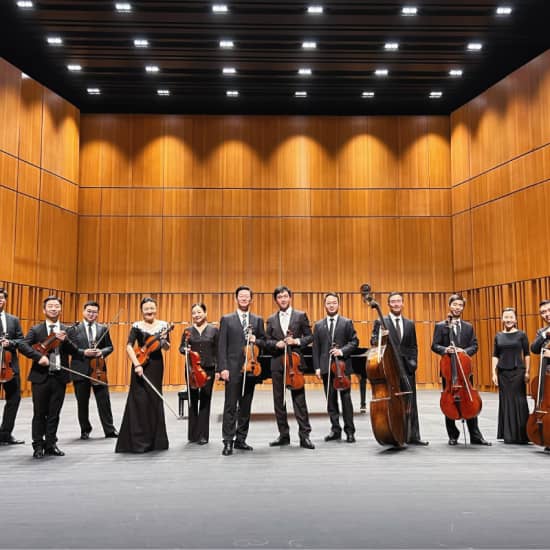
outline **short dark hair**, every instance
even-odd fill
[[[336,298],[338,301],[339,303],[339,296],[334,292],[327,292],[324,296],[324,302],[326,302],[326,299],[331,296]]]
[[[6,289],[2,287],[0,287],[0,294],[2,294],[6,300],[8,297],[8,293]]]
[[[195,307],[200,307],[206,314],[207,310],[207,309],[205,304],[201,302],[202,303],[196,303],[192,304],[191,308],[191,312]]]
[[[550,300],[544,300],[539,303],[539,309],[546,305],[550,304]]]
[[[253,292],[251,288],[248,286],[244,285],[240,285],[235,291],[235,297],[237,298],[240,291],[245,290],[250,292],[251,297],[253,296]]]
[[[465,299],[461,294],[455,293],[450,296],[448,300],[448,305],[450,305],[453,301],[457,301],[458,300],[462,301],[464,305],[466,304],[466,300]]]
[[[394,296],[401,296],[403,299],[403,294],[401,292],[395,291],[393,291],[389,293],[387,301],[388,301],[389,304],[390,299]]]
[[[282,293],[287,292],[291,298],[292,296],[292,291],[286,286],[283,285],[276,287],[273,292],[273,297],[275,301],[277,297],[277,295]]]
[[[43,308],[45,309],[47,303],[51,301],[58,301],[60,305],[62,305],[62,301],[59,297],[54,295],[50,295],[43,300]]]
[[[145,297],[141,300],[140,305],[140,309],[142,309],[143,305],[147,303],[153,303],[157,306],[157,302],[151,297]]]
[[[506,312],[513,312],[516,317],[517,317],[517,313],[515,308],[513,307],[505,307],[504,309],[503,307],[502,314],[504,314]]]
[[[100,307],[100,306],[98,302],[94,301],[88,301],[83,305],[83,309],[86,309],[88,306],[97,307],[99,311]]]

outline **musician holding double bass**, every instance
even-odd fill
[[[435,325],[431,348],[433,352],[441,356],[463,353],[471,357],[478,351],[478,342],[472,324],[462,320],[462,315],[466,301],[460,294],[453,294],[448,298],[449,310],[448,320],[442,321]],[[479,429],[477,416],[466,420],[470,436],[470,444],[491,446],[491,443],[485,440]],[[452,446],[457,445],[460,433],[453,420],[445,416],[445,423],[449,439],[448,443]],[[445,380],[442,376],[443,391],[445,389]]]
[[[288,380],[293,381],[288,372],[294,368],[299,370],[304,361],[300,350],[307,347],[313,340],[310,324],[307,314],[292,307],[292,292],[287,286],[278,286],[273,293],[273,297],[280,310],[268,318],[266,332],[266,349],[272,355],[271,368],[274,407],[279,433],[278,438],[270,443],[270,447],[290,445],[289,425],[287,415],[285,388]],[[294,387],[290,386],[290,395],[292,399],[293,407],[299,430],[300,447],[308,449],[315,449],[310,439],[311,428],[306,400],[303,376],[300,371],[295,374],[298,383]],[[300,365],[291,365],[295,358]]]

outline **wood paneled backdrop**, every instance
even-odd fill
[[[334,289],[342,294],[342,313],[355,319],[362,344],[366,345],[374,317],[358,296],[359,284],[369,281],[384,303],[386,292],[396,289],[405,291],[407,315],[417,321],[420,349],[419,385],[430,388],[437,384],[438,363],[429,350],[434,321],[444,318],[448,293],[461,289],[469,299],[465,317],[474,321],[482,346],[476,362],[482,387],[490,388],[490,353],[501,307],[515,304],[531,337],[538,325],[537,302],[550,294],[547,262],[549,223],[543,211],[550,171],[550,55],[542,55],[448,117],[300,117],[83,115],[62,99],[31,80],[22,80],[18,69],[0,62],[0,191],[2,203],[0,238],[4,246],[0,274],[11,292],[8,309],[21,316],[26,326],[40,317],[40,300],[54,288],[64,294],[65,321],[78,319],[80,307],[87,298],[97,298],[103,304],[102,317],[106,321],[122,310],[119,323],[112,328],[117,350],[110,364],[111,382],[124,387],[129,375],[123,349],[130,321],[137,319],[139,299],[146,293],[159,298],[160,316],[178,323],[173,340],[178,343],[192,302],[206,301],[212,321],[234,308],[232,290],[243,282],[257,291],[255,310],[266,317],[274,310],[270,291],[281,282],[295,290],[295,306],[306,310],[313,321],[323,316],[322,292]],[[169,351],[166,384],[180,385],[183,381],[177,350]]]

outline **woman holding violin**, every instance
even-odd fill
[[[167,436],[163,402],[147,382],[148,381],[162,394],[163,364],[162,350],[170,349],[169,332],[171,328],[168,323],[157,319],[157,303],[152,297],[144,297],[140,304],[143,319],[132,324],[127,343],[127,354],[132,363],[132,370],[130,387],[115,452],[125,452],[140,453],[157,450],[167,450],[169,445]],[[134,349],[136,342],[138,347]]]
[[[499,401],[497,439],[503,439],[504,443],[515,444],[527,444],[529,440],[526,431],[526,426],[529,413],[526,392],[526,384],[529,380],[529,368],[530,364],[529,347],[529,342],[525,332],[518,330],[516,312],[514,308],[508,307],[503,310],[502,315],[503,330],[495,335],[492,359],[492,380],[499,390]]]
[[[185,366],[189,403],[188,440],[203,445],[209,442],[209,422],[213,385],[215,378],[215,370],[217,359],[218,337],[218,329],[213,325],[207,322],[207,309],[204,303],[197,303],[192,305],[191,312],[193,324],[191,328],[184,331],[179,350],[187,360]]]
[[[279,433],[278,438],[269,444],[273,447],[290,445],[290,437],[286,403],[286,388],[290,390],[295,415],[299,429],[300,447],[310,449],[315,448],[310,439],[311,428],[305,394],[304,377],[301,371],[303,360],[300,350],[308,346],[313,340],[310,324],[306,313],[292,308],[292,292],[287,286],[278,286],[272,294],[280,310],[268,318],[266,332],[266,347],[271,356],[271,370],[274,407]]]
[[[313,338],[312,355],[315,372],[318,378],[322,379],[327,400],[327,411],[329,415],[332,429],[324,439],[330,441],[342,439],[342,430],[339,420],[338,394],[340,396],[344,428],[347,443],[355,443],[355,430],[349,378],[352,372],[351,355],[357,348],[359,344],[353,321],[339,315],[339,296],[334,293],[326,293],[324,303],[327,316],[315,324]]]

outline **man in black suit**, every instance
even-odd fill
[[[245,351],[248,330],[250,330],[250,342],[262,349],[265,343],[264,323],[262,318],[251,313],[250,306],[254,295],[248,286],[241,286],[236,289],[235,294],[237,305],[237,311],[223,316],[220,321],[218,347],[218,362],[216,370],[219,376],[225,383],[225,398],[222,427],[223,440],[224,446],[222,453],[225,457],[233,453],[233,448],[249,451],[254,450],[246,442],[249,426],[251,407],[256,380],[250,375],[246,375],[243,395],[243,375],[241,371],[245,362]]]
[[[45,455],[64,456],[64,452],[57,447],[57,431],[60,414],[64,400],[66,385],[69,381],[69,373],[60,367],[69,367],[69,355],[77,351],[67,338],[67,327],[59,321],[62,308],[62,300],[55,296],[48,296],[43,303],[45,321],[33,326],[20,343],[20,349],[23,354],[33,360],[28,379],[32,384],[33,412],[32,426],[33,452],[34,458],[41,459]],[[54,334],[60,343],[58,347],[47,354],[41,353],[33,348],[33,344],[44,342],[50,334]]]
[[[271,368],[274,408],[280,436],[269,446],[282,446],[290,444],[290,438],[285,395],[284,362],[285,345],[290,352],[297,352],[301,358],[301,366],[305,363],[299,351],[309,345],[313,340],[310,324],[306,313],[292,308],[292,292],[287,286],[279,286],[274,290],[273,295],[275,301],[279,307],[279,311],[268,318],[266,332],[266,348],[272,355]],[[291,394],[294,411],[299,428],[300,447],[310,449],[315,448],[309,437],[311,431],[304,387],[300,389],[291,389]]]
[[[455,347],[457,352],[462,352],[472,357],[478,350],[478,344],[474,329],[470,323],[463,321],[461,317],[465,306],[465,300],[460,294],[452,294],[448,300],[449,308],[449,313],[448,320],[439,322],[435,326],[431,347],[432,351],[441,356],[455,352]],[[485,445],[491,445],[491,443],[485,440],[480,431],[478,425],[478,419],[476,417],[466,421],[470,435],[470,440],[471,444]],[[457,444],[460,433],[452,419],[445,417],[446,427],[449,439],[449,445],[453,446]],[[454,342],[455,346],[451,346],[451,341]],[[443,386],[446,382],[442,379]]]
[[[329,363],[332,357],[345,361],[345,375],[350,376],[352,372],[351,354],[357,349],[359,343],[355,329],[351,320],[339,315],[339,299],[336,293],[326,293],[324,303],[327,316],[315,324],[314,330],[312,352],[314,369],[318,378],[322,378],[327,400],[327,410],[331,423],[331,432],[325,437],[325,441],[340,440],[342,436],[339,420],[338,393],[340,395],[344,427],[347,443],[355,443],[355,428],[353,420],[353,408],[351,398],[351,389],[336,391],[333,386],[333,373],[331,372],[329,381]]]
[[[388,297],[389,314],[383,318],[387,328],[389,337],[392,341],[395,349],[398,350],[398,360],[400,360],[403,371],[407,377],[412,394],[410,398],[410,412],[408,416],[408,436],[407,443],[415,445],[428,445],[427,441],[421,440],[420,435],[416,391],[416,383],[415,374],[417,367],[418,350],[416,332],[414,322],[406,318],[402,314],[404,303],[402,294],[398,292],[391,292]],[[377,346],[381,324],[379,319],[376,319],[371,336],[371,346]],[[402,390],[410,390],[403,386]]]
[[[71,369],[90,377],[90,358],[100,357],[104,359],[113,352],[113,346],[107,326],[96,322],[100,307],[96,301],[87,301],[83,307],[83,321],[76,329],[71,339],[77,349],[77,353],[72,356]],[[78,408],[78,418],[80,426],[82,440],[88,440],[92,428],[89,418],[89,402],[92,387],[95,397],[99,416],[103,429],[106,438],[116,438],[118,434],[114,426],[108,387],[102,384],[94,383],[87,379],[72,373],[71,377],[73,382]]]
[[[4,352],[10,352],[12,357],[11,365],[14,375],[12,379],[2,383],[5,394],[5,403],[0,431],[0,445],[4,445],[23,444],[25,441],[14,438],[12,434],[18,409],[21,399],[21,390],[20,375],[17,351],[18,344],[23,337],[19,319],[16,317],[5,312],[4,308],[7,302],[8,293],[4,288],[0,288],[0,344]]]

